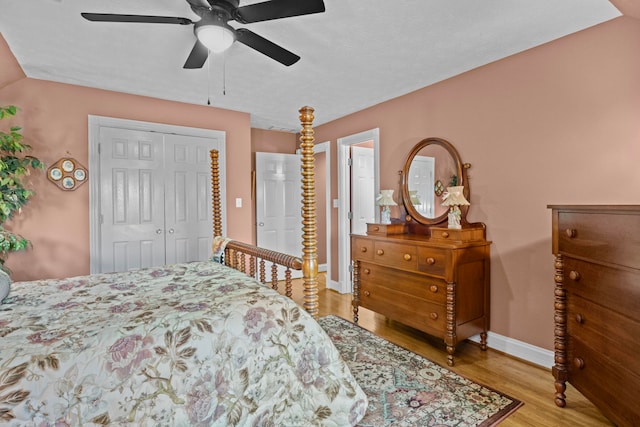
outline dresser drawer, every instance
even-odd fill
[[[374,246],[374,261],[381,264],[413,271],[417,270],[417,249],[415,245],[411,245],[381,241],[375,241]]]
[[[464,242],[485,240],[485,232],[484,228],[476,227],[467,227],[459,229],[453,229],[441,227],[431,227],[431,239],[435,241],[447,241]]]
[[[558,215],[558,249],[560,253],[588,258],[593,260],[636,268],[640,268],[640,216],[628,214],[623,212],[615,214],[574,212],[567,212],[561,211]]]
[[[383,290],[387,289],[395,294],[401,294],[403,299],[407,300],[408,305],[412,312],[421,310],[418,302],[412,303],[411,299],[418,299],[427,301],[438,304],[444,305],[446,301],[446,283],[441,280],[400,270],[390,269],[379,265],[362,262],[360,264],[360,281],[362,290],[362,284],[371,284]],[[361,299],[364,294],[361,290]]]
[[[389,318],[436,336],[443,337],[446,329],[446,310],[444,305],[435,303],[406,293],[404,289],[395,289],[382,285],[377,281],[362,280],[360,284],[360,306],[364,307],[379,313]]]
[[[404,234],[406,231],[406,226],[404,223],[382,224],[367,223],[367,235],[385,235]]]
[[[567,298],[567,330],[570,335],[587,346],[591,350],[628,369],[635,372],[640,372],[640,359],[638,355],[640,351],[640,322],[628,318],[583,298],[569,294]]]
[[[447,256],[450,251],[444,251],[436,249],[420,247],[418,250],[418,270],[424,273],[441,277],[445,277]]]
[[[592,350],[578,339],[570,337],[568,349],[568,362],[569,380],[576,388],[601,409],[604,415],[620,426],[640,426],[640,406],[637,399],[640,394],[640,375],[627,369],[619,363],[614,363]]]
[[[372,240],[365,238],[352,237],[352,242],[351,247],[353,260],[373,260],[374,256],[374,243]]]
[[[572,257],[564,257],[563,285],[568,292],[585,298],[616,311],[631,318],[640,319],[640,271],[613,268],[571,258]]]

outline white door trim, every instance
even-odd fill
[[[339,281],[331,280],[331,247],[331,238],[332,234],[331,223],[332,206],[331,195],[331,146],[330,141],[326,141],[314,145],[314,153],[325,152],[326,177],[325,184],[325,192],[326,198],[325,202],[326,230],[326,258],[325,271],[327,272],[326,277],[326,284],[327,288],[340,291]]]
[[[375,128],[367,131],[337,139],[338,153],[338,197],[339,201],[338,214],[338,229],[339,285],[339,293],[348,293],[352,292],[351,274],[349,270],[350,262],[350,222],[348,215],[351,196],[350,185],[350,169],[348,163],[350,145],[373,141],[374,157],[374,170],[375,178],[373,200],[379,192],[380,187],[379,182],[379,128]],[[379,221],[379,213],[376,209],[376,222]]]
[[[169,134],[174,134],[217,139],[222,142],[219,152],[220,185],[221,199],[221,211],[223,230],[223,235],[226,235],[226,164],[225,157],[226,135],[224,131],[188,127],[107,117],[88,115],[88,151],[89,169],[90,235],[90,274],[99,271],[99,258],[101,253],[99,236],[100,222],[100,179],[101,175],[99,154],[100,132],[100,127],[108,127]]]

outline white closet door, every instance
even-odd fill
[[[100,272],[124,271],[136,268],[165,264],[164,211],[164,179],[162,175],[163,157],[163,143],[161,134],[103,127],[100,130],[100,170],[104,172],[101,177],[100,194],[101,215],[100,234],[100,245],[101,249]]]
[[[257,152],[256,157],[256,216],[257,226],[256,230],[257,246],[295,256],[302,256],[302,217],[301,156],[296,154],[268,153]],[[278,274],[279,279],[284,279],[284,269],[280,268]],[[301,277],[301,271],[292,271],[292,277]]]
[[[256,157],[256,202],[257,242],[258,246],[296,256],[300,256],[302,252],[302,191],[300,187],[301,177],[301,159],[299,154],[263,153],[257,152]]]
[[[210,154],[211,139],[180,135],[165,135],[165,201],[166,261],[169,264],[209,259],[211,254],[212,228],[211,173]]]

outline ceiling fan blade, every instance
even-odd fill
[[[244,28],[236,29],[236,40],[241,43],[242,43],[287,66],[291,65],[298,61],[300,57],[249,30]]]
[[[240,7],[235,10],[233,14],[233,18],[240,23],[250,23],[270,20],[303,15],[325,12],[325,6],[323,0],[272,0]]]
[[[187,0],[187,1],[192,7],[208,9],[211,9],[211,7],[207,0]]]
[[[190,6],[193,11],[200,16],[201,16],[207,11],[211,10],[211,6],[208,2],[207,0],[187,0],[187,2]]]
[[[207,47],[202,44],[198,39],[196,41],[183,67],[183,68],[188,69],[193,69],[202,68],[208,57],[209,53]]]
[[[181,17],[152,16],[144,15],[128,15],[120,14],[98,13],[81,13],[82,17],[90,21],[99,22],[122,22],[145,23],[160,23],[173,24],[188,25],[194,23],[190,19]]]

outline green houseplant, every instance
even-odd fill
[[[30,150],[30,146],[24,143],[20,127],[14,125],[6,132],[0,129],[0,190],[1,194],[0,201],[0,268],[6,271],[5,262],[7,255],[11,252],[23,250],[31,243],[24,237],[5,229],[5,222],[21,211],[22,208],[34,194],[32,190],[25,188],[22,181],[24,177],[30,175],[31,170],[43,169],[43,163],[35,157],[24,154],[24,152]],[[0,106],[0,121],[17,113],[17,106]]]

